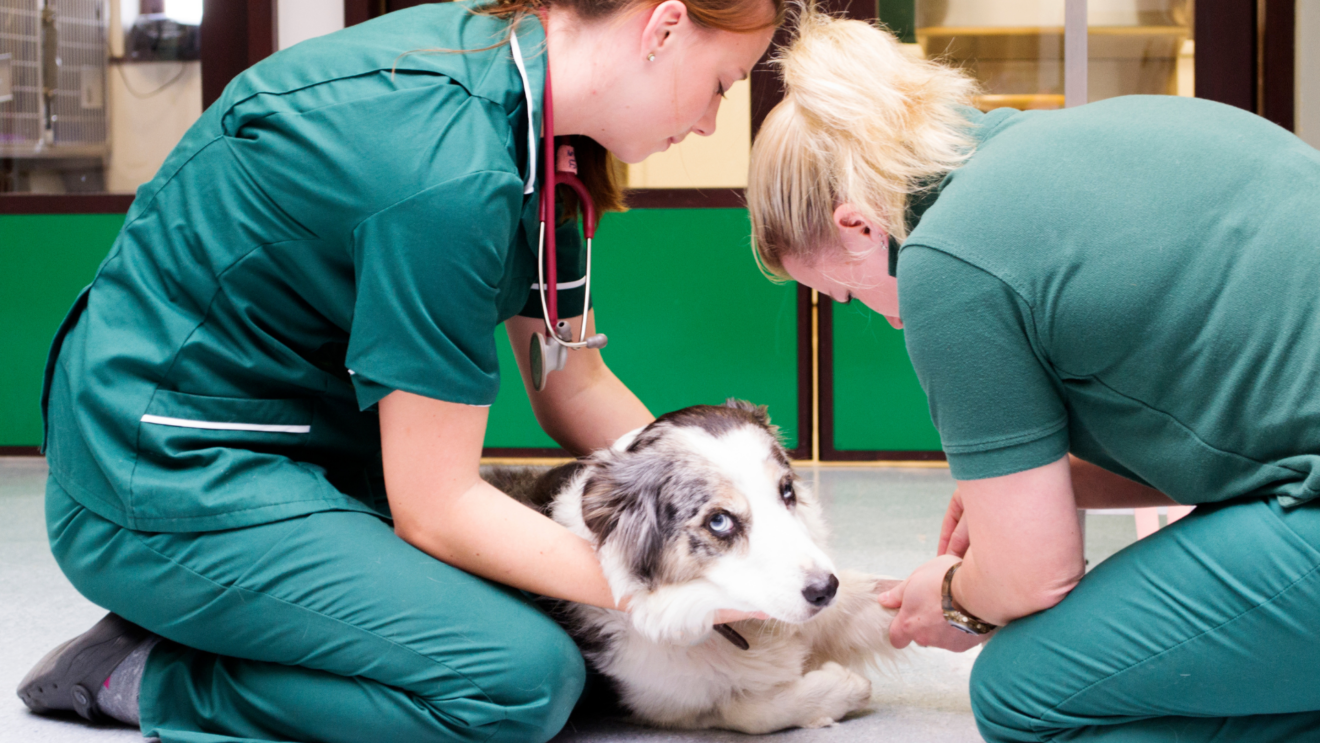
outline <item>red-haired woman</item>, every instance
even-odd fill
[[[618,605],[587,542],[486,485],[477,474],[488,410],[499,384],[495,331],[503,321],[527,378],[529,340],[543,326],[536,292],[538,169],[533,167],[549,66],[557,135],[574,141],[583,180],[603,211],[620,203],[606,153],[634,163],[692,134],[712,134],[722,94],[761,58],[784,11],[781,0],[516,0],[485,7],[436,3],[400,12],[283,51],[237,77],[139,192],[117,243],[59,332],[47,374],[48,524],[56,560],[79,591],[114,614],[40,662],[19,690],[29,708],[120,719],[163,741],[540,741],[557,733],[582,689],[585,668],[573,643],[522,591],[614,608]],[[653,417],[592,350],[580,350],[531,402],[543,429],[573,453],[601,447]],[[568,226],[558,242],[561,284],[582,277],[576,232]],[[570,315],[583,298],[565,290],[560,301]]]

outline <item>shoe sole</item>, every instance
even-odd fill
[[[25,677],[18,687],[18,696],[31,711],[39,714],[62,711],[73,711],[85,719],[96,721],[104,718],[95,702],[100,687],[122,660],[151,635],[139,626],[111,613],[83,634],[58,646],[43,657]]]

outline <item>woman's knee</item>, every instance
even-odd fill
[[[505,709],[506,722],[493,740],[526,741],[542,741],[550,739],[563,727],[582,692],[586,676],[585,662],[576,644],[558,625],[538,613],[537,619],[511,632],[507,650],[511,659],[503,676],[497,681],[496,688],[486,690],[491,699]]]
[[[86,598],[102,606],[113,606],[109,601],[117,588],[131,583],[115,570],[122,556],[120,552],[122,545],[121,533],[123,529],[92,512],[74,500],[51,476],[47,482],[45,507],[50,548],[57,564],[73,586]]]
[[[1041,689],[1032,687],[1033,674],[1029,663],[1020,663],[1021,657],[1013,652],[1014,637],[1002,629],[1000,637],[996,637],[985,646],[972,671],[970,685],[972,709],[980,732],[988,743],[1034,743],[1045,739],[1038,731],[1039,720],[1047,706],[1040,697]]]

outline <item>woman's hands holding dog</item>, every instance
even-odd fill
[[[880,596],[879,602],[887,608],[900,610],[890,626],[890,641],[898,649],[912,642],[925,646],[933,646],[960,652],[980,644],[981,640],[958,631],[948,625],[943,614],[942,599],[942,586],[943,578],[949,567],[964,557],[970,545],[961,492],[956,490],[950,501],[943,521],[936,559],[921,567],[909,578]]]
[[[944,575],[951,566],[962,559],[955,554],[943,554],[919,568],[901,584],[878,597],[880,604],[886,608],[898,610],[898,614],[891,623],[889,633],[891,644],[900,649],[913,642],[922,646],[937,647],[956,652],[962,652],[982,643],[985,638],[968,635],[948,625],[943,613],[941,592]]]

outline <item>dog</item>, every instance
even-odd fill
[[[590,665],[613,682],[621,704],[637,722],[670,728],[720,728],[758,735],[788,728],[829,726],[868,705],[872,687],[864,672],[896,656],[887,632],[893,613],[877,604],[877,594],[893,584],[876,576],[837,570],[822,546],[827,532],[814,494],[797,477],[764,408],[731,399],[723,406],[698,405],[669,413],[606,448],[533,479],[526,470],[499,469],[485,473],[490,483],[546,514],[594,546],[616,601],[629,596],[627,613],[550,599],[550,611],[576,640]],[[720,608],[769,616],[713,627]]]

